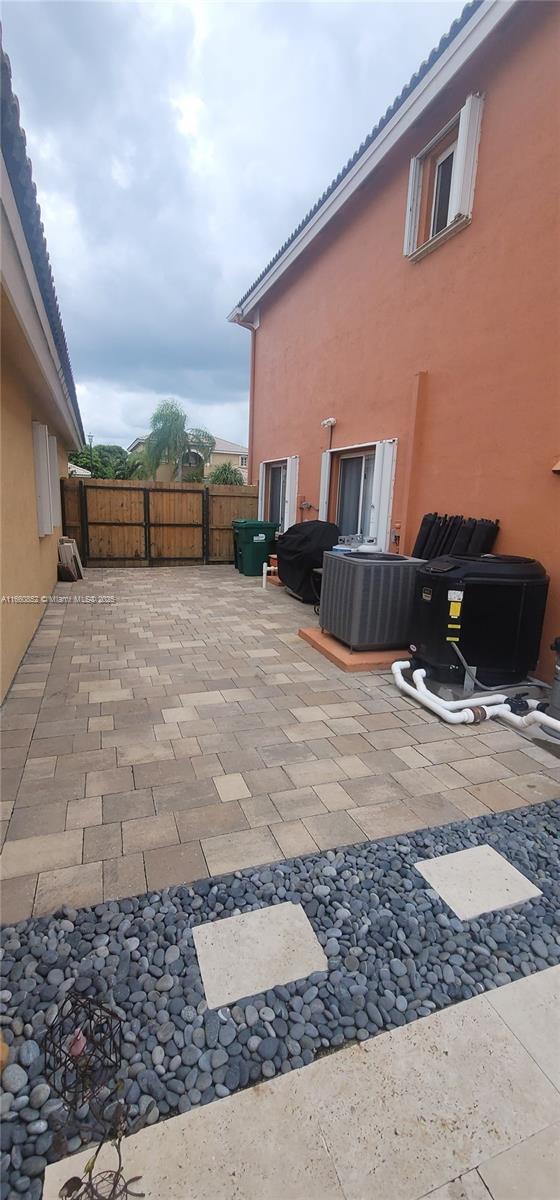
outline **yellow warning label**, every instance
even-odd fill
[[[459,617],[461,613],[461,601],[451,601],[449,605],[449,617],[455,618]]]
[[[450,629],[460,629],[461,627],[460,623],[448,622],[447,628]]]

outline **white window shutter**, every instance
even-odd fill
[[[376,443],[372,503],[372,523],[370,529],[370,535],[374,540],[375,549],[381,552],[386,552],[389,546],[390,528],[396,459],[397,443],[396,438]]]
[[[299,458],[298,455],[287,457],[286,485],[285,490],[285,508],[283,528],[284,531],[297,522],[297,500],[299,465]]]
[[[419,205],[421,189],[422,165],[422,159],[413,157],[410,163],[408,191],[405,224],[405,230],[403,252],[404,256],[410,256],[416,248],[418,221]]]
[[[265,499],[266,477],[266,464],[262,461],[259,465],[258,500],[258,505],[257,516],[258,520],[265,520]]]
[[[469,95],[460,113],[458,137],[453,170],[449,208],[449,222],[461,216],[470,217],[472,213],[483,104],[483,98],[479,95]]]
[[[321,457],[321,469],[319,498],[318,519],[325,521],[328,519],[329,488],[330,487],[331,453],[328,451],[324,451]]]
[[[55,436],[49,435],[48,440],[49,471],[50,477],[52,523],[54,527],[62,527],[62,522],[60,487],[60,482],[57,447],[57,440]]]
[[[42,537],[51,534],[53,529],[51,495],[51,486],[49,466],[48,441],[48,429],[46,425],[33,420],[32,429],[34,462],[38,531],[38,536]]]

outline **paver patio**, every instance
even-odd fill
[[[310,610],[276,588],[263,592],[258,581],[240,577],[232,567],[179,567],[147,570],[89,570],[83,583],[57,586],[60,602],[51,604],[19,670],[2,711],[2,921],[11,922],[67,905],[93,904],[241,868],[555,798],[560,795],[560,753],[496,724],[476,728],[446,726],[398,694],[387,674],[348,676],[297,637],[298,626],[310,623]]]

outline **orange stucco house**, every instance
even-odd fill
[[[4,697],[40,621],[57,580],[58,540],[62,533],[60,478],[68,474],[68,451],[79,449],[85,440],[77,399],[24,133],[20,124],[18,100],[13,92],[9,59],[2,49],[0,62],[1,86],[0,225],[2,253],[0,267],[0,320],[1,324],[0,411],[1,466],[0,477],[0,701]]]
[[[468,6],[332,184],[228,317],[251,330],[250,481],[260,483],[260,513],[287,525],[316,516],[337,521],[344,532],[374,536],[378,548],[410,552],[423,513],[435,511],[501,520],[496,551],[540,558],[551,576],[540,669],[548,670],[547,646],[560,627],[560,5],[522,0],[488,0]]]

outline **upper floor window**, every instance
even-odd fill
[[[432,213],[431,217],[430,236],[435,236],[448,226],[449,220],[449,209],[451,194],[451,185],[454,160],[458,142],[454,141],[450,148],[446,149],[436,160],[434,172]]]
[[[459,113],[411,160],[404,243],[404,255],[412,258],[421,257],[454,232],[464,227],[471,220],[472,212],[483,99],[478,95],[470,95]]]

